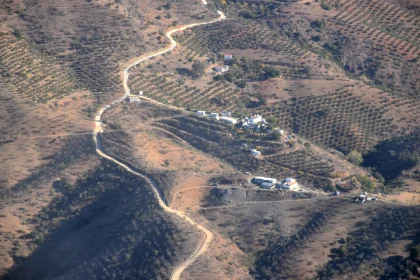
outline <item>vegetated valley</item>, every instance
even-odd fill
[[[157,0],[76,0],[70,1],[4,0],[0,5],[0,279],[420,279],[420,130],[419,66],[420,2],[413,0],[324,0],[320,1],[230,0]],[[129,67],[138,60],[170,45],[167,31],[192,23],[207,23],[173,33],[177,45],[163,54],[151,57]],[[257,184],[254,177],[276,178],[272,185]],[[139,176],[127,170],[124,165],[148,177]],[[168,207],[159,204],[157,192]],[[98,136],[92,132],[100,125]],[[111,158],[102,157],[98,150]]]

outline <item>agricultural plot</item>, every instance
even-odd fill
[[[292,170],[299,171],[322,177],[333,177],[332,174],[334,171],[334,167],[324,162],[320,157],[313,155],[309,152],[305,150],[299,150],[286,154],[279,154],[271,156],[265,157],[266,161],[279,166],[285,166]]]
[[[74,77],[65,69],[56,65],[47,57],[39,52],[34,50],[25,40],[19,39],[15,36],[11,34],[4,34],[0,36],[0,73],[3,80],[17,95],[27,98],[40,103],[45,103],[51,99],[60,98],[74,92],[78,87]]]
[[[327,47],[334,55],[338,55],[343,65],[350,64],[347,68],[351,69],[351,73],[364,74],[376,82],[378,87],[402,96],[418,99],[420,69],[418,63],[418,57],[420,53],[420,38],[419,17],[398,5],[391,4],[381,0],[365,1],[328,1],[330,7],[337,7],[329,12],[329,16],[325,20],[325,28],[339,32],[351,38],[361,39],[358,49],[358,55],[354,54],[349,57],[349,46],[343,46],[339,41]],[[352,65],[352,61],[359,65],[357,69]],[[369,55],[363,58],[365,54]]]
[[[269,176],[280,179],[291,177],[298,179],[300,183],[306,187],[312,187],[328,189],[331,185],[330,181],[327,177],[316,174],[307,173],[302,170],[293,170],[294,165],[289,163],[277,165],[275,159],[260,160],[253,157],[248,153],[240,149],[239,141],[231,136],[230,126],[210,121],[206,119],[190,115],[188,116],[171,119],[163,120],[153,124],[162,129],[164,129],[181,138],[196,148],[211,155],[219,158],[244,172],[254,170],[254,173],[264,176]],[[318,172],[324,171],[323,167],[314,163],[310,167],[312,171],[315,167]],[[265,145],[262,141],[258,145]]]
[[[287,128],[315,142],[346,152],[356,149],[360,151],[365,151],[372,147],[378,140],[388,138],[392,132],[392,120],[384,117],[385,109],[371,106],[362,101],[359,97],[355,96],[351,93],[344,90],[340,90],[335,92],[323,95],[294,98],[284,102],[279,102],[270,108],[261,109],[261,113],[268,117],[276,117],[282,126]]]
[[[269,28],[270,32],[286,40],[292,41],[297,48],[307,49],[337,64],[354,77],[358,76],[363,80],[369,79],[374,82],[371,85],[400,96],[418,99],[420,69],[418,64],[419,44],[419,28],[416,23],[420,20],[414,13],[401,7],[384,1],[324,1],[320,4],[314,3],[310,4],[301,2],[285,3],[262,1],[255,1],[243,3],[228,2],[228,5],[220,5],[220,0],[212,2],[218,7],[229,13],[234,17],[245,18],[245,22],[249,21]],[[242,28],[230,31],[230,35],[235,36],[248,27],[244,24]],[[326,79],[337,79],[336,74],[328,73]],[[214,39],[210,36],[210,44],[214,44]],[[324,78],[317,73],[312,73],[314,75]],[[318,66],[312,68],[318,71]],[[245,41],[243,48],[248,45]]]
[[[134,92],[143,91],[145,96],[147,96],[164,103],[173,104],[180,107],[186,107],[194,109],[213,111],[219,112],[223,110],[228,110],[233,111],[235,110],[238,91],[231,85],[225,82],[221,82],[211,81],[207,83],[206,87],[200,89],[195,86],[190,87],[183,81],[174,76],[168,74],[164,75],[149,76],[145,76],[141,73],[130,75],[129,83],[130,89]]]
[[[411,59],[416,57],[420,52],[418,45],[420,37],[420,29],[418,25],[420,22],[416,15],[398,6],[382,1],[375,0],[369,1],[346,0],[342,1],[330,1],[334,6],[338,7],[338,13],[331,21],[343,25],[351,29],[358,27],[355,31],[362,30],[375,41],[380,44],[389,47],[394,51],[402,53],[406,57]]]
[[[55,57],[60,64],[71,69],[77,79],[83,87],[95,92],[110,92],[120,90],[121,84],[119,75],[121,63],[125,63],[133,57],[138,56],[152,48],[158,48],[158,45],[167,43],[164,37],[156,39],[158,33],[152,34],[146,40],[144,30],[147,26],[146,22],[142,20],[136,21],[132,18],[127,18],[116,6],[108,5],[95,1],[75,1],[63,3],[56,3],[56,1],[27,1],[28,9],[23,12],[24,26],[22,33],[29,40],[35,42],[38,48],[51,57]]]
[[[290,165],[291,168],[284,164],[278,165],[274,163],[267,160],[258,160],[258,166],[257,173],[263,176],[267,176],[271,178],[277,178],[278,180],[282,180],[289,177],[292,177],[298,181],[301,186],[312,188],[322,189],[328,192],[333,190],[332,181],[326,177],[303,172],[304,171],[296,171],[292,169],[294,165]]]
[[[194,27],[191,33],[186,33],[176,36],[176,40],[179,40],[180,44],[199,53],[206,53],[209,51],[217,53],[224,49],[258,49],[260,48],[273,50],[277,52],[281,52],[288,55],[290,59],[299,59],[310,54],[296,45],[289,39],[284,37],[280,37],[267,27],[256,22],[241,20],[230,20],[228,21],[220,22],[210,25]]]

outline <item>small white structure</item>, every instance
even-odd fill
[[[255,156],[260,156],[261,154],[261,152],[255,149],[251,149],[251,154]]]
[[[200,116],[206,116],[206,111],[197,111],[197,115]]]
[[[224,54],[224,61],[229,61],[233,59],[233,58],[232,54]]]
[[[253,116],[247,121],[251,124],[256,124],[262,122],[262,116],[260,115],[255,115]]]
[[[359,194],[359,197],[355,199],[355,202],[364,203],[367,199],[367,198],[365,194],[361,194],[360,196]]]
[[[207,116],[210,116],[208,117],[214,119],[219,120],[219,114],[217,113],[211,113]]]
[[[236,119],[228,117],[221,117],[220,120],[226,123],[231,124],[236,124],[238,121]]]
[[[282,186],[281,187],[285,189],[295,189],[299,187],[299,186],[296,180],[292,178],[287,178],[282,182]]]
[[[226,112],[222,112],[221,115],[221,116],[226,117],[231,117],[231,112],[230,112],[224,111]]]
[[[284,130],[279,128],[275,128],[274,131],[277,132],[282,135],[285,131]]]
[[[129,102],[134,102],[138,103],[142,101],[141,100],[139,97],[135,96],[129,96],[128,98]]]
[[[215,69],[215,71],[220,73],[225,72],[229,70],[229,66],[217,66],[213,69]]]
[[[139,91],[138,95],[139,94],[141,97],[143,95],[143,91]]]

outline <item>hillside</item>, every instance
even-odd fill
[[[419,224],[418,208],[401,207],[397,205],[371,204],[362,206],[352,203],[348,199],[330,198],[314,201],[283,202],[258,204],[222,209],[204,209],[200,211],[215,227],[234,241],[251,259],[255,260],[251,273],[254,279],[335,279],[336,277],[353,279],[359,277],[367,279],[387,279],[384,271],[393,271],[392,261],[399,256],[407,257],[409,253],[406,249],[418,244],[418,228]]]
[[[0,279],[7,279],[328,279],[419,279],[420,251],[420,126],[420,4],[414,0],[323,0],[319,1],[233,0],[155,0],[5,0],[0,3]],[[269,177],[263,185],[257,186],[253,177]]]

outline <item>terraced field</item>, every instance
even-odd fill
[[[334,166],[323,161],[323,159],[318,156],[314,155],[309,152],[305,150],[300,150],[286,154],[279,154],[271,156],[265,158],[268,162],[278,166],[284,166],[295,171],[302,172],[322,177],[333,177],[332,174],[334,170]]]
[[[0,34],[0,74],[9,88],[13,89],[14,93],[22,97],[28,98],[37,102],[44,103],[51,99],[60,98],[69,94],[78,89],[77,81],[71,72],[67,71],[53,62],[46,56],[37,51],[24,40],[18,38],[12,34]]]
[[[252,49],[265,48],[281,52],[287,53],[291,58],[298,59],[311,54],[296,45],[289,39],[281,37],[265,26],[255,22],[240,20],[229,20],[231,21],[221,22],[211,26],[195,27],[190,36],[186,35],[179,35],[177,38],[182,45],[194,50],[200,54],[205,54],[209,51],[216,53],[224,49]]]
[[[382,1],[375,0],[367,1],[346,0],[342,1],[328,1],[331,5],[337,7],[338,13],[329,22],[343,26],[344,30],[359,34],[363,34],[378,44],[390,49],[394,52],[400,53],[407,59],[412,59],[417,57],[420,52],[419,46],[420,38],[420,30],[419,26],[420,20],[416,15],[404,9],[399,6]]]
[[[279,119],[282,126],[287,127],[297,133],[313,141],[347,152],[356,148],[362,151],[370,148],[381,138],[385,138],[390,136],[392,120],[384,118],[384,109],[377,109],[364,103],[357,97],[344,91],[340,91],[324,95],[294,98],[289,101],[279,103],[271,109],[263,109],[262,113],[268,117],[273,116]]]
[[[239,91],[229,84],[223,82],[209,81],[204,88],[199,88],[195,86],[189,87],[183,80],[179,79],[175,76],[169,74],[163,75],[145,76],[140,73],[136,74],[130,75],[129,86],[134,92],[143,91],[145,96],[153,98],[153,99],[164,103],[173,104],[180,107],[184,107],[217,111],[226,110],[234,111]]]
[[[324,163],[316,162],[316,158],[311,156],[311,162],[303,163],[299,156],[310,157],[300,152],[283,156],[270,156],[265,159],[257,159],[253,157],[248,153],[240,149],[240,141],[231,136],[231,127],[218,122],[213,122],[207,119],[189,115],[191,116],[179,117],[160,121],[153,124],[155,126],[168,131],[184,140],[196,148],[202,151],[225,161],[244,172],[255,169],[255,173],[264,176],[271,176],[275,178],[284,178],[293,176],[298,179],[301,184],[308,187],[324,188],[331,185],[331,183],[328,177],[332,177],[331,172],[333,171],[332,167]],[[274,147],[272,143],[257,142],[261,146],[267,145],[272,148]],[[305,165],[305,169],[300,170],[299,163]],[[284,159],[294,157],[293,161]],[[281,144],[277,148],[281,149]]]

